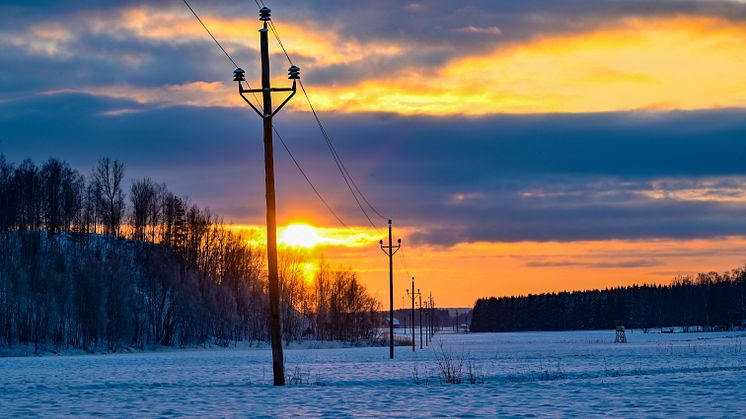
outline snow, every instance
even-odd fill
[[[311,349],[286,349],[286,373],[302,377],[303,383],[279,388],[271,386],[271,355],[267,349],[242,348],[97,355],[48,356],[0,359],[0,416],[220,416],[399,416],[602,416],[739,416],[746,408],[746,354],[743,347],[746,336],[743,332],[651,334],[627,330],[628,344],[613,344],[614,331],[586,331],[483,334],[440,334],[432,347],[413,353],[409,347],[396,347],[396,360],[389,360],[387,347]],[[484,384],[446,384],[439,382],[436,362],[439,344],[457,358],[472,362]],[[416,384],[412,374],[417,370],[420,384]]]

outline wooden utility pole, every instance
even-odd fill
[[[434,307],[434,301],[432,297],[432,292],[430,292],[429,305],[430,316],[429,321],[430,340],[432,340],[432,338],[435,332],[435,315],[436,313]]]
[[[394,359],[394,299],[393,292],[394,288],[393,283],[393,256],[401,248],[401,239],[397,239],[397,245],[394,247],[392,240],[392,222],[389,218],[388,223],[388,245],[384,247],[383,240],[378,241],[382,250],[389,258],[390,307],[389,328],[389,337],[390,359]]]
[[[412,335],[412,347],[413,353],[416,349],[416,345],[415,316],[415,296],[420,295],[419,288],[416,293],[414,290],[414,277],[411,278],[412,284],[411,293],[408,288],[407,293],[411,298],[411,313]],[[420,326],[421,328],[421,323]]]
[[[422,295],[419,291],[419,289],[418,288],[419,302],[419,317],[420,339],[420,349],[424,349],[423,346],[423,321],[422,317],[423,313],[422,299]]]
[[[429,302],[424,303],[426,304],[427,310],[426,309],[425,314],[427,321],[427,327],[425,335],[425,345],[429,347],[429,342],[431,338],[430,335],[430,321],[431,323],[430,316],[430,309]]]
[[[239,94],[263,120],[263,132],[265,171],[267,246],[269,294],[270,328],[270,335],[272,352],[274,385],[279,386],[285,385],[284,365],[280,315],[280,306],[276,225],[276,204],[273,153],[273,138],[272,117],[296,94],[296,82],[299,78],[300,69],[294,65],[289,68],[289,79],[293,80],[292,88],[270,88],[270,67],[268,37],[268,23],[270,19],[271,10],[264,6],[259,13],[263,26],[260,30],[261,70],[262,89],[243,89],[245,71],[238,67],[234,72],[234,81],[238,82]],[[273,111],[271,92],[290,92],[287,98]],[[257,94],[261,92],[263,105],[261,111],[246,97],[245,93]]]

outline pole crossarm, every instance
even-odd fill
[[[381,244],[381,248],[384,253],[388,256],[392,256],[396,254],[399,250],[401,247],[401,241],[400,238],[397,245],[385,245]]]
[[[269,118],[271,118],[280,111],[291,98],[295,95],[296,91],[295,89],[296,83],[294,80],[292,89],[288,90],[285,89],[281,90],[274,90],[277,91],[291,91],[291,93],[269,116]]]
[[[296,80],[293,80],[292,87],[288,88],[250,89],[244,89],[242,84],[239,82],[239,93],[246,103],[250,105],[253,110],[263,119],[274,117],[290,100],[296,93]],[[253,94],[260,93],[264,93],[267,92],[291,92],[291,94],[278,106],[268,115],[262,112],[244,95],[247,93]]]
[[[239,93],[240,95],[247,104],[258,114],[260,118],[264,119],[266,117],[265,116],[249,99],[245,97],[243,93],[248,91],[244,90],[243,89],[241,83],[240,85],[239,83]]]
[[[289,87],[291,88],[272,88],[266,89],[262,88],[252,89],[243,89],[243,87],[240,91],[244,93],[262,93],[266,91],[273,92],[295,92],[297,88],[293,87]]]

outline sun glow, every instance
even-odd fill
[[[303,221],[297,221],[277,228],[279,246],[310,250],[323,247],[332,247],[355,248],[370,246],[378,243],[381,235],[369,227],[333,227],[315,226]],[[264,247],[266,243],[266,231],[263,226],[255,225],[233,225],[229,227],[236,233],[244,235],[247,241],[253,246]]]
[[[295,247],[312,248],[317,246],[325,241],[325,240],[314,227],[304,224],[292,224],[282,228],[281,227],[278,237],[278,242],[283,245]]]

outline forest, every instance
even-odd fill
[[[267,341],[268,296],[264,249],[252,245],[248,238],[231,230],[219,216],[169,191],[165,185],[146,178],[132,180],[125,189],[125,164],[105,157],[85,176],[62,160],[50,159],[40,166],[27,159],[16,166],[0,155],[0,347],[31,345],[37,350],[74,348],[115,351],[125,347],[134,347],[209,344],[228,345],[240,341]],[[378,340],[379,303],[372,297],[350,269],[338,269],[322,263],[313,281],[307,281],[300,266],[307,261],[304,253],[285,248],[280,255],[281,300],[283,337],[286,342],[310,339],[358,342]]]
[[[530,331],[585,330],[614,328],[616,321],[621,321],[629,328],[669,330],[674,327],[680,327],[685,331],[705,331],[743,329],[746,316],[744,300],[746,292],[746,268],[740,268],[724,273],[713,272],[675,278],[670,285],[638,285],[599,290],[539,294],[523,296],[479,299],[475,304],[470,330],[476,332]]]

